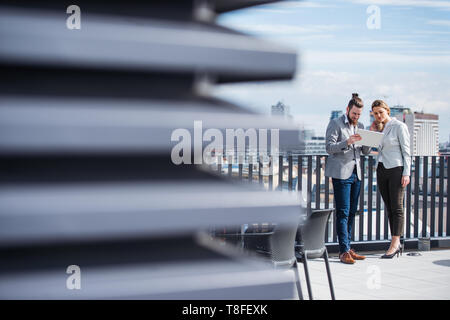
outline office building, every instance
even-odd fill
[[[333,110],[332,112],[331,110],[331,115],[330,120],[332,120],[340,117],[341,115],[342,117],[343,112],[339,110]]]
[[[405,115],[405,123],[407,124],[411,140],[411,154],[414,156],[437,156],[439,152],[439,115],[433,114],[414,112]]]
[[[276,105],[272,105],[271,108],[271,114],[274,115],[279,116],[290,117],[290,107],[279,101]]]
[[[314,130],[301,130],[301,137],[300,148],[298,151],[299,154],[310,155],[322,155],[326,154],[325,137],[321,136],[316,136]]]

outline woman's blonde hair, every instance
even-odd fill
[[[389,107],[384,101],[380,100],[375,100],[372,104],[372,108],[371,106],[372,112],[374,107],[381,107],[387,111],[388,115],[390,115],[390,109]]]

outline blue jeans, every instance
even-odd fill
[[[332,179],[334,196],[336,209],[336,227],[339,243],[340,253],[344,253],[349,251],[355,214],[357,210],[358,203],[360,192],[360,180],[358,180],[356,171],[355,169],[349,179],[338,179],[334,178]]]

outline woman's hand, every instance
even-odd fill
[[[410,182],[410,177],[406,175],[403,175],[401,179],[401,184],[403,188],[407,186]]]

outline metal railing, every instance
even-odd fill
[[[405,215],[405,239],[415,239],[423,237],[448,237],[450,233],[450,212],[448,204],[449,166],[449,155],[444,156],[413,156],[411,163],[411,180],[406,189],[406,194],[404,199]],[[331,179],[323,175],[328,155],[290,155],[277,157],[270,165],[258,163],[252,165],[246,164],[224,164],[213,165],[212,169],[230,177],[261,184],[268,190],[277,190],[302,192],[308,210],[313,209],[334,208],[334,200]],[[359,206],[352,234],[353,241],[372,241],[389,239],[389,230],[388,219],[380,193],[377,186],[375,167],[375,156],[361,156],[362,179]],[[333,215],[327,227],[325,242],[330,243],[337,243],[337,235]]]

